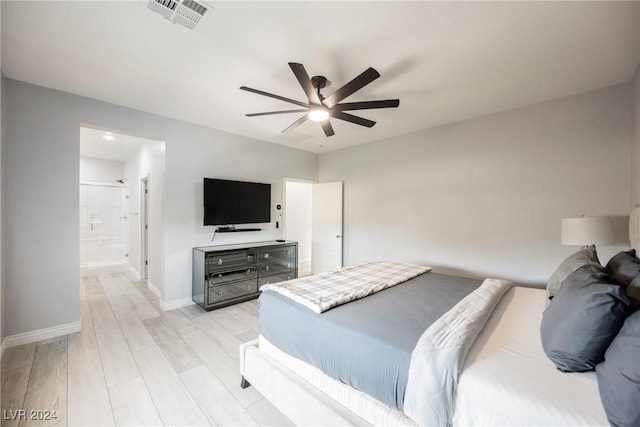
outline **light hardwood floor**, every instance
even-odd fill
[[[240,389],[239,358],[239,344],[257,337],[257,300],[251,301],[209,312],[190,306],[166,312],[160,310],[157,299],[147,288],[145,282],[135,281],[130,273],[104,273],[81,278],[80,286],[82,332],[7,349],[2,360],[2,426],[54,425],[293,425],[252,387]],[[45,417],[55,412],[56,419],[33,421],[30,413]],[[19,410],[26,410],[24,418]]]

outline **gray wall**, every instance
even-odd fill
[[[640,68],[638,68],[632,81],[632,127],[631,167],[631,201],[634,205],[640,203]]]
[[[5,114],[6,134],[2,144],[2,221],[3,283],[6,301],[4,315],[6,336],[67,324],[78,320],[79,246],[78,237],[79,127],[84,124],[101,127],[120,132],[166,141],[164,220],[165,271],[163,284],[154,283],[163,291],[163,299],[167,301],[190,297],[190,249],[211,239],[212,227],[202,227],[201,188],[203,176],[252,179],[274,183],[273,200],[281,198],[283,176],[314,180],[317,175],[317,155],[310,153],[266,143],[151,114],[70,94],[7,79],[4,87],[6,99]],[[244,239],[263,240],[279,234],[278,230],[268,230],[260,234],[250,233]]]
[[[2,190],[2,142],[4,138],[3,111],[4,113],[4,77],[2,73],[1,60],[0,61],[0,236],[2,236],[2,202],[1,198]],[[0,243],[0,348],[5,336],[4,307],[5,301],[3,283],[3,271],[2,264],[3,266],[2,253],[2,246]],[[1,28],[0,30],[0,47],[1,45]],[[1,348],[0,349],[0,358],[2,353]],[[0,51],[0,58],[2,56]]]
[[[437,270],[479,277],[494,276],[531,284],[543,284],[561,260],[577,248],[560,245],[560,220],[564,217],[604,215],[618,217],[628,215],[630,204],[630,179],[631,101],[629,85],[620,85],[597,91],[556,100],[339,151],[321,154],[319,160],[319,178],[321,182],[344,180],[344,243],[345,265],[376,259],[394,259],[431,265]],[[601,260],[606,261],[618,248],[600,247]],[[624,230],[617,230],[617,235],[624,240]]]
[[[272,202],[271,223],[258,225],[264,231],[220,234],[215,237],[215,244],[242,242],[251,242],[281,238],[283,228],[275,229],[276,214],[274,206],[276,202],[282,203],[284,177],[311,180],[317,179],[317,155],[273,144],[254,141],[240,136],[195,127],[182,131],[179,144],[172,144],[167,139],[166,158],[167,164],[165,193],[167,200],[165,213],[166,283],[165,301],[191,299],[191,255],[194,244],[210,245],[214,227],[203,227],[202,177],[234,179],[272,184]]]

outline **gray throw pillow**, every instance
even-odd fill
[[[572,273],[584,265],[592,265],[598,267],[602,267],[597,256],[595,245],[591,245],[573,254],[564,260],[550,277],[547,286],[547,306],[550,300],[557,294],[561,287],[563,281]]]
[[[592,370],[603,360],[605,352],[621,327],[627,314],[629,303],[623,289],[600,268],[589,265],[585,265],[569,275],[564,281],[560,290],[544,311],[541,326],[541,339],[543,348],[546,354],[559,370],[567,372],[578,372]]]
[[[640,260],[636,258],[636,252],[634,248],[626,252],[620,252],[610,259],[606,267],[606,272],[610,275],[625,288],[627,296],[635,300],[634,302],[637,306],[640,301]]]
[[[605,361],[596,366],[596,370],[601,399],[610,424],[614,427],[631,426],[640,426],[640,311],[636,311],[627,317],[621,329],[605,353]]]
[[[610,259],[606,266],[606,272],[624,286],[629,285],[634,278],[640,273],[640,260],[636,258],[636,252],[634,248],[626,252],[620,252]]]
[[[632,303],[636,308],[640,308],[640,273],[631,282],[626,288],[625,291],[628,297],[632,300]]]

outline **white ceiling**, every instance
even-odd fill
[[[328,151],[629,81],[639,61],[639,4],[634,2],[287,2],[210,2],[215,8],[202,27],[194,32],[168,21],[146,8],[141,0],[105,2],[83,1],[60,2],[2,1],[2,68],[5,76],[263,140],[316,152]],[[324,74],[333,84],[322,92],[327,95],[372,65],[383,76],[344,101],[400,98],[400,108],[352,112],[379,123],[370,129],[332,119],[336,135],[326,139],[318,123],[308,122],[295,131],[310,138],[297,142],[284,139],[279,132],[300,116],[295,114],[248,118],[243,114],[298,107],[238,89],[241,84],[305,102],[305,96],[286,62],[302,62],[310,75]]]

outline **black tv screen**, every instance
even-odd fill
[[[204,178],[204,225],[229,225],[253,223],[265,223],[270,222],[271,204],[271,184]]]

